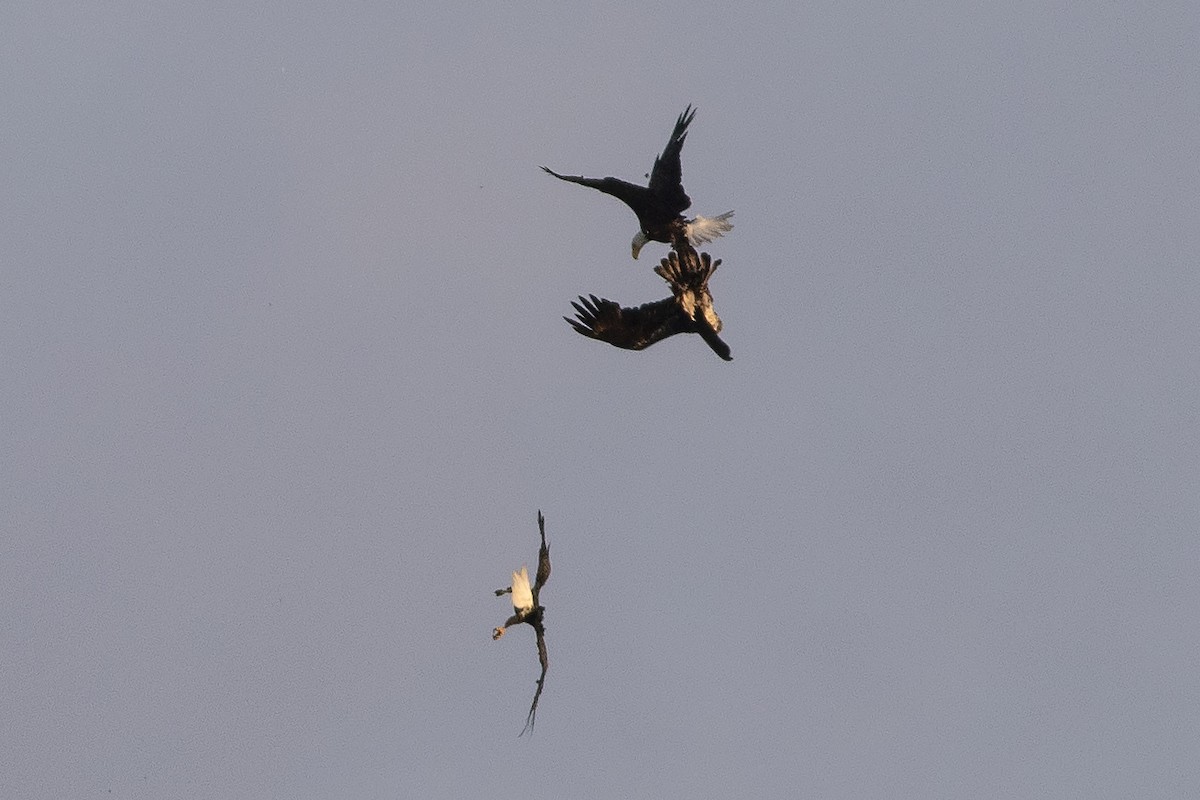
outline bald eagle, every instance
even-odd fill
[[[679,333],[698,333],[719,357],[727,361],[732,361],[730,348],[717,336],[723,326],[713,307],[708,281],[722,261],[712,259],[708,253],[698,253],[684,238],[678,237],[667,257],[654,269],[671,287],[673,297],[631,308],[620,307],[616,302],[590,295],[571,302],[576,311],[576,319],[563,317],[578,333],[625,349],[642,350],[661,340]]]
[[[495,590],[495,595],[511,594],[514,613],[502,626],[494,628],[492,640],[500,640],[507,628],[522,623],[530,625],[536,633],[536,643],[541,670],[540,676],[536,683],[537,688],[521,736],[527,731],[533,731],[538,703],[541,695],[548,666],[548,659],[543,621],[544,609],[539,600],[540,592],[548,580],[551,570],[548,546],[546,542],[543,515],[539,509],[537,518],[541,538],[535,582],[531,589],[526,565],[512,573],[512,583],[509,587]]]
[[[600,179],[563,175],[542,166],[543,170],[557,178],[593,188],[620,199],[630,207],[637,216],[640,226],[632,241],[632,257],[637,260],[641,248],[649,241],[671,243],[680,233],[686,236],[692,245],[707,243],[732,229],[733,225],[728,221],[733,215],[733,210],[713,218],[698,217],[690,220],[684,218],[681,213],[690,207],[691,201],[682,187],[680,155],[688,127],[696,113],[690,104],[678,118],[671,136],[661,156],[657,157],[649,176],[649,185],[644,187],[613,177]]]

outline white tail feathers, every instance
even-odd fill
[[[690,244],[694,246],[710,242],[731,230],[734,226],[728,220],[733,216],[734,212],[730,211],[713,218],[699,216],[687,223],[686,230]]]
[[[512,572],[512,601],[515,611],[519,614],[525,614],[533,610],[533,598],[526,566],[522,566],[521,570]]]

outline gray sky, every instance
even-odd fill
[[[443,4],[434,12],[395,4],[6,3],[0,11],[0,342],[0,521],[0,796],[19,798],[1185,797],[1200,794],[1200,543],[1200,279],[1200,14],[1194,3],[923,3],[717,4]],[[736,209],[736,230],[707,249],[725,262],[711,284],[735,360],[724,364],[694,335],[633,354],[579,337],[562,320],[576,294],[594,292],[631,305],[667,295],[651,268],[665,246],[628,258],[635,217],[616,200],[550,179],[537,168],[641,179],[687,103],[700,107],[683,153],[684,181],[698,214]],[[551,664],[534,737],[518,738],[538,671],[531,630],[489,639],[511,608],[490,592],[536,555],[536,509],[545,510],[555,572],[544,593]]]

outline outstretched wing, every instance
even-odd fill
[[[690,320],[681,313],[674,297],[632,308],[624,308],[612,301],[589,295],[571,303],[576,311],[576,319],[563,317],[578,333],[624,349],[641,350],[667,337],[690,330]]]
[[[697,332],[713,351],[716,354],[725,361],[732,361],[731,349],[718,335],[711,327],[706,325],[698,321],[697,328]]]
[[[544,516],[539,509],[538,514],[538,523],[541,541],[537,571],[534,585],[532,591],[534,603],[539,604],[539,593],[548,580],[551,572],[551,566],[549,554],[549,548],[545,536]]]
[[[697,332],[717,355],[728,362],[732,360],[730,348],[717,335],[723,326],[713,307],[708,281],[722,262],[718,259],[714,261],[708,253],[698,253],[687,241],[685,237],[679,236],[673,243],[673,249],[655,268],[655,272],[667,281],[673,293],[674,301],[689,323],[687,330]]]
[[[522,735],[527,731],[532,732],[535,724],[537,707],[543,688],[545,679],[549,664],[545,639],[544,627],[539,620],[532,624],[536,632],[536,640],[541,670],[540,675],[537,681],[537,686],[527,718],[526,724],[520,735]]]
[[[642,222],[643,216],[652,204],[652,193],[650,189],[614,177],[598,178],[589,178],[581,176],[562,175],[542,165],[544,171],[561,180],[574,183],[595,189],[621,200],[631,208]]]
[[[668,219],[682,213],[691,205],[690,199],[684,192],[681,175],[681,150],[687,134],[687,129],[695,115],[696,111],[689,105],[678,118],[668,143],[660,156],[656,159],[650,175],[648,188],[655,198],[664,216]]]
[[[676,300],[689,319],[695,317],[695,307],[701,296],[709,293],[708,282],[714,272],[721,263],[719,259],[714,261],[708,253],[699,253],[689,244],[685,236],[677,236],[672,244],[672,250],[653,270],[668,283]]]
[[[718,335],[711,327],[706,325],[698,321],[697,328],[697,332],[705,342],[719,357],[726,361],[732,361],[731,349]]]

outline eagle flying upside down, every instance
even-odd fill
[[[548,580],[551,570],[548,546],[546,542],[543,515],[539,509],[538,522],[541,539],[535,583],[531,589],[526,566],[512,573],[512,584],[508,588],[494,590],[496,595],[511,594],[515,613],[502,625],[493,630],[493,640],[501,639],[508,627],[522,623],[530,625],[536,633],[536,643],[541,669],[540,675],[525,726],[520,732],[533,731],[538,703],[541,695],[548,666],[548,660],[543,622],[544,609],[539,600],[540,591]]]
[[[576,319],[563,317],[578,333],[624,349],[641,350],[678,333],[698,333],[719,357],[727,361],[732,361],[730,347],[717,336],[724,326],[714,309],[708,281],[722,261],[712,259],[708,253],[698,253],[681,235],[675,240],[672,251],[655,268],[655,272],[667,281],[672,291],[672,297],[632,308],[622,307],[615,302],[590,295],[571,302],[576,311]]]
[[[682,186],[680,155],[688,127],[696,113],[690,104],[678,118],[671,136],[661,156],[656,158],[649,176],[649,185],[644,187],[613,177],[607,177],[602,179],[563,175],[542,166],[543,170],[557,178],[593,188],[620,199],[630,207],[637,216],[640,227],[632,242],[632,257],[637,260],[641,248],[649,241],[658,241],[670,244],[682,233],[693,246],[709,242],[732,229],[733,225],[728,221],[734,214],[730,211],[713,218],[697,217],[688,221],[681,213],[690,207],[691,201]]]

